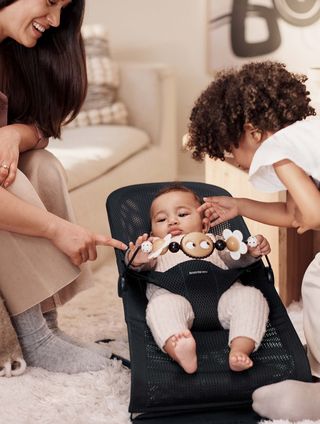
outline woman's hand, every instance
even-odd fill
[[[49,224],[48,237],[57,248],[69,257],[72,263],[77,266],[89,260],[94,261],[97,257],[97,251],[96,246],[99,245],[109,246],[123,250],[127,250],[127,245],[117,240],[105,235],[96,234],[80,226],[64,220],[53,215],[52,220]]]
[[[0,185],[6,188],[14,182],[16,176],[19,157],[20,151],[19,153],[20,137],[19,132],[12,126],[8,125],[0,128]]]
[[[204,199],[205,203],[198,208],[198,212],[205,214],[203,220],[205,224],[209,224],[211,228],[212,227],[226,221],[231,219],[239,215],[237,203],[237,199],[227,196],[215,196],[211,197],[205,197]]]
[[[256,235],[257,242],[257,246],[256,247],[252,247],[248,246],[248,252],[251,256],[256,257],[258,257],[262,255],[268,255],[271,251],[270,245],[268,241],[264,236],[260,235]]]
[[[129,251],[128,256],[129,262],[137,248],[141,246],[142,243],[148,240],[152,242],[153,238],[149,238],[148,234],[144,232],[144,234],[138,237],[135,243],[131,242],[129,242]],[[149,262],[148,256],[151,252],[144,252],[140,249],[138,253],[136,255],[132,263],[131,264],[135,267],[137,267]]]

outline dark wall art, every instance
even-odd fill
[[[208,69],[210,73],[222,67],[240,64],[249,60],[275,59],[286,63],[295,69],[305,71],[311,67],[320,67],[320,0],[207,0],[208,18]]]

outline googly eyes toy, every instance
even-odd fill
[[[180,242],[172,241],[172,237],[170,233],[163,239],[155,239],[152,244],[151,241],[146,241],[141,244],[141,250],[146,253],[149,253],[148,259],[154,259],[170,250],[170,252],[175,253],[181,250],[188,256],[195,259],[204,259],[211,255],[215,249],[221,251],[227,248],[230,253],[230,255],[234,260],[238,260],[242,254],[247,253],[247,246],[243,241],[243,234],[238,230],[232,231],[226,228],[223,232],[223,239],[219,239],[214,242],[209,236],[200,232],[192,232],[183,236]],[[252,247],[256,247],[258,243],[256,237],[250,236],[247,241],[248,246]]]
[[[193,232],[184,236],[181,240],[180,245],[180,249],[188,256],[192,258],[199,259],[205,258],[211,255],[214,249],[214,243],[212,239],[208,236],[200,232]],[[170,244],[169,249],[170,251]]]
[[[153,245],[150,240],[149,242],[148,240],[146,241],[144,241],[141,245],[141,251],[145,253],[149,253],[151,252],[153,248]]]
[[[250,247],[256,247],[258,245],[258,241],[256,237],[254,236],[250,236],[247,240],[247,245]]]

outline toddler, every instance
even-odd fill
[[[191,114],[188,138],[188,147],[192,149],[194,159],[201,159],[206,155],[212,158],[224,160],[226,154],[232,155],[237,165],[248,171],[250,182],[259,190],[269,192],[287,190],[287,201],[270,203],[241,198],[213,197],[205,199],[206,203],[199,208],[205,215],[205,220],[214,225],[240,215],[271,225],[296,228],[299,234],[311,229],[320,230],[320,195],[319,191],[320,171],[320,120],[315,116],[315,111],[310,105],[309,93],[305,85],[306,77],[288,71],[284,64],[267,61],[246,64],[239,69],[232,69],[221,71],[196,102]],[[289,380],[257,389],[253,395],[253,408],[262,416],[272,419],[288,419],[294,421],[306,419],[315,420],[320,418],[320,385]],[[320,252],[308,267],[303,280],[302,289],[304,329],[307,342],[308,355],[313,375],[320,378]]]

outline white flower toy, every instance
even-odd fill
[[[231,255],[232,259],[237,260],[240,258],[241,254],[245,254],[248,250],[247,246],[243,241],[243,237],[242,233],[238,230],[233,231],[233,232],[229,229],[225,229],[223,232],[223,236],[225,240],[226,244],[226,246],[230,252],[230,257]]]

